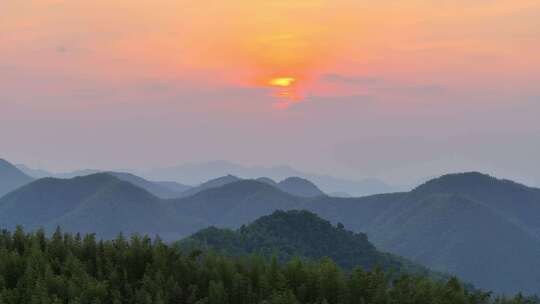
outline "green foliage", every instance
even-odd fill
[[[98,174],[66,180],[46,178],[31,183],[0,198],[0,227],[14,230],[17,224],[31,231],[43,226],[49,234],[58,226],[70,232],[95,233],[98,238],[113,239],[119,232],[158,235],[170,241],[179,239],[209,226],[236,228],[253,221],[276,210],[307,209],[334,223],[343,223],[337,227],[342,231],[365,232],[379,249],[409,258],[432,269],[454,274],[478,287],[504,294],[514,294],[520,291],[529,294],[540,293],[540,220],[540,190],[476,173],[465,173],[445,176],[431,181],[410,192],[379,195],[361,198],[336,198],[324,196],[313,198],[300,198],[278,190],[272,184],[250,180],[234,181],[239,178],[229,177],[210,182],[211,187],[192,196],[171,200],[161,200],[138,187],[107,174]],[[394,271],[433,276],[432,272],[415,264],[391,255],[374,254],[362,239],[361,233],[352,237],[348,234],[323,229],[323,234],[295,224],[296,230],[278,227],[274,230],[261,226],[256,229],[246,226],[238,231],[208,230],[206,235],[199,234],[208,245],[203,247],[226,248],[227,254],[238,255],[254,252],[267,257],[276,254],[281,263],[297,255],[307,258],[319,259],[325,256],[331,257],[339,266],[348,270],[357,265],[369,270],[378,264],[385,272]],[[0,160],[0,188],[6,184],[5,172],[14,172],[13,166],[3,166]],[[280,226],[284,221],[276,221]]]
[[[404,276],[392,281],[379,269],[365,271],[359,268],[351,272],[344,272],[330,259],[313,262],[294,259],[286,264],[279,263],[276,257],[269,261],[259,256],[231,258],[211,252],[184,253],[176,248],[165,244],[161,241],[135,235],[128,241],[121,235],[111,241],[97,241],[94,235],[81,236],[62,233],[59,229],[48,239],[42,231],[28,234],[19,228],[13,233],[6,231],[0,232],[0,303],[75,304],[165,303],[208,304],[249,304],[253,303],[284,304],[318,303],[337,304],[370,303],[501,303],[531,303],[529,299],[519,296],[514,299],[491,298],[489,294],[467,291],[456,278],[446,282],[437,282],[418,277]]]
[[[399,257],[380,252],[369,242],[366,235],[361,233],[354,233],[345,229],[344,225],[339,222],[336,228],[329,222],[308,211],[291,211],[277,211],[235,231],[211,227],[203,230],[182,241],[181,246],[190,250],[211,248],[225,254],[236,256],[251,254],[258,254],[268,258],[275,255],[280,262],[284,263],[298,257],[318,260],[328,256],[340,267],[348,271],[360,265],[363,269],[372,269],[379,267],[388,272],[397,273],[411,273],[425,275],[437,279],[445,279],[443,275],[439,274]]]

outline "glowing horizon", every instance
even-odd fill
[[[279,77],[275,78],[272,78],[268,83],[272,86],[284,87],[288,87],[295,83],[296,81],[296,79],[292,77]]]
[[[422,151],[411,151],[406,155],[429,173],[453,162],[456,156],[446,151],[492,137],[489,147],[506,134],[504,146],[518,139],[526,144],[540,133],[538,124],[540,88],[540,3],[536,0],[484,0],[443,2],[432,0],[391,1],[337,0],[210,1],[174,0],[9,0],[0,2],[0,136],[8,139],[1,149],[17,157],[15,146],[43,153],[60,162],[114,162],[114,156],[92,152],[79,158],[75,155],[105,146],[112,155],[125,148],[117,138],[127,141],[133,156],[118,158],[127,165],[147,161],[147,154],[158,153],[162,162],[174,163],[177,157],[202,160],[226,158],[243,162],[264,163],[271,160],[284,163],[291,162],[354,174],[405,176],[413,169],[388,159],[400,159],[400,155],[377,152],[359,161],[364,150],[353,147],[369,145],[372,138],[412,137],[418,146],[427,145],[437,152],[440,136],[455,139],[455,144],[424,159],[416,159]],[[516,159],[534,161],[531,155],[510,152],[487,161],[485,166],[510,166]],[[458,156],[484,161],[485,152],[462,149]],[[248,142],[256,146],[251,154],[242,150]],[[537,178],[530,166],[521,165],[522,170]],[[149,141],[148,147],[139,148],[140,138]],[[21,160],[39,158],[28,152]],[[404,150],[388,144],[388,151]],[[26,139],[15,138],[13,130]],[[202,134],[193,138],[193,129]],[[152,146],[171,148],[150,150]],[[61,143],[69,138],[74,144]]]
[[[81,0],[76,2],[57,0],[21,0],[4,3],[1,29],[4,34],[0,49],[5,61],[39,72],[55,71],[59,74],[80,74],[99,81],[126,82],[135,77],[149,77],[171,79],[203,86],[256,87],[259,82],[272,83],[272,75],[295,75],[313,95],[327,94],[333,91],[352,95],[365,93],[369,88],[356,88],[343,80],[338,88],[336,82],[324,81],[327,74],[339,75],[342,79],[364,77],[379,77],[398,85],[415,86],[439,85],[454,88],[463,88],[473,83],[476,87],[495,85],[498,79],[493,72],[504,69],[508,82],[530,74],[540,64],[534,55],[539,49],[537,34],[538,23],[531,12],[538,11],[540,4],[532,0],[515,1],[497,0],[490,3],[460,1],[442,7],[433,1],[419,1],[366,3],[362,1],[340,0],[252,1],[248,2],[237,0],[220,3],[160,0],[156,2],[143,0],[134,4],[130,1]],[[43,50],[40,62],[23,62],[25,58],[38,49]],[[521,62],[524,56],[529,62]]]

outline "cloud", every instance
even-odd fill
[[[328,73],[330,74],[325,74],[321,76],[321,80],[323,81],[330,82],[335,82],[349,84],[373,84],[378,82],[379,80],[377,78],[364,76],[348,76],[340,74],[334,73]]]
[[[331,115],[340,116],[344,120],[356,115],[360,112],[372,107],[376,102],[374,96],[357,94],[358,95],[338,96],[324,96],[312,95],[305,98],[304,102],[290,104],[290,110],[294,112],[319,113],[325,113],[325,115]]]
[[[418,85],[388,85],[376,87],[374,89],[381,92],[396,94],[419,95],[435,95],[447,93],[449,91],[443,86],[432,84],[422,84]]]
[[[415,84],[397,83],[381,78],[363,75],[346,75],[335,73],[329,73],[321,76],[320,80],[324,82],[337,83],[348,85],[367,85],[367,87],[378,91],[392,93],[441,93],[446,91],[446,88],[440,85],[434,84]]]
[[[316,95],[305,98],[309,101],[314,102],[318,102],[322,103],[327,102],[360,102],[365,103],[374,101],[374,98],[372,96],[368,95],[354,94],[356,95],[336,96],[316,96]]]

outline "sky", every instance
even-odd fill
[[[384,0],[378,1],[356,0],[227,0],[1,0],[0,11],[0,156],[14,162],[57,171],[85,168],[111,169],[124,168],[141,169],[224,159],[247,165],[289,165],[302,170],[350,178],[374,177],[401,184],[449,172],[480,171],[540,186],[540,2],[536,0]]]

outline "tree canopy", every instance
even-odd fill
[[[351,272],[344,272],[329,259],[312,262],[294,259],[284,264],[279,262],[276,258],[268,259],[258,256],[228,257],[211,252],[196,251],[186,252],[164,243],[158,238],[134,235],[129,240],[121,235],[110,241],[99,240],[92,234],[84,235],[63,233],[58,229],[50,238],[41,230],[27,234],[19,227],[15,232],[4,231],[0,232],[0,303],[72,304],[165,303],[208,304],[295,303],[351,304],[356,303],[465,303],[526,303],[531,300],[520,297],[509,299],[495,299],[487,293],[468,290],[455,278],[445,282],[435,282],[425,278],[404,275],[392,281],[381,269],[365,270],[358,268]]]

